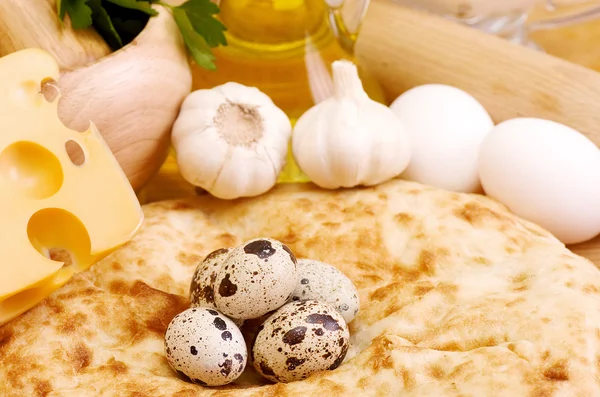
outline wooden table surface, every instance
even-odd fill
[[[533,33],[531,37],[548,53],[582,65],[600,72],[600,20],[598,20],[565,28],[549,31],[541,31]],[[192,187],[184,183],[178,173],[172,171],[175,167],[173,159],[169,158],[162,171],[140,197],[143,201],[146,195],[152,201],[169,198],[163,196],[164,192],[174,190],[181,191],[185,185],[184,194],[193,195],[194,191]],[[600,236],[592,241],[575,246],[568,247],[573,251],[588,258],[600,267]],[[544,17],[544,11],[539,11],[532,16],[532,18]],[[171,172],[164,172],[170,168]]]
[[[533,32],[531,36],[535,42],[541,46],[545,51],[551,54],[585,66],[592,69],[600,71],[600,20],[593,21],[553,30]],[[532,20],[543,19],[550,14],[540,8],[531,17]],[[568,8],[564,9],[568,11],[572,10]],[[596,3],[600,4],[600,0]]]

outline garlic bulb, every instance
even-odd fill
[[[304,173],[316,184],[322,187],[331,189],[364,185],[375,185],[400,175],[408,166],[411,154],[409,137],[401,122],[388,107],[370,99],[364,90],[355,65],[351,61],[342,60],[333,62],[334,95],[312,107],[299,118],[294,128],[292,139],[292,149],[295,160]]]
[[[176,154],[178,166],[183,178],[193,185],[200,187],[219,198],[226,199],[255,196],[264,193],[274,186],[285,161],[292,128],[289,119],[283,111],[277,107],[269,97],[257,89],[232,82],[210,89],[197,90],[188,95],[184,101],[172,131],[172,141]]]

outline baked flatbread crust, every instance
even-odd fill
[[[344,396],[600,396],[600,272],[591,262],[575,255],[544,230],[509,213],[506,208],[483,196],[453,193],[404,181],[394,181],[372,188],[328,192],[309,185],[284,185],[259,198],[224,202],[207,196],[145,205],[145,226],[133,241],[73,280],[32,310],[0,329],[0,396],[61,396]],[[335,371],[321,372],[301,382],[258,386],[250,375],[231,386],[206,389],[179,379],[164,360],[163,335],[172,316],[186,308],[188,287],[195,267],[208,252],[261,236],[276,238],[289,245],[298,257],[314,258],[337,266],[355,282],[360,294],[361,310],[350,326],[352,346],[345,363]]]

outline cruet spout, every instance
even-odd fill
[[[351,53],[354,53],[354,48],[362,22],[366,14],[370,0],[325,0],[330,10],[329,14],[334,32],[343,49]]]

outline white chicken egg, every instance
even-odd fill
[[[590,239],[600,233],[600,150],[594,143],[572,128],[552,121],[533,118],[518,118],[502,122],[494,128],[481,145],[479,164],[479,173],[483,187],[487,195],[496,199],[505,205],[516,214],[543,227],[552,233],[565,244],[579,243]]]
[[[410,89],[398,97],[389,107],[401,120],[411,138],[412,146],[412,155],[409,165],[401,176],[402,178],[452,191],[472,193],[481,190],[478,173],[477,160],[481,142],[494,126],[492,119],[482,105],[471,95],[455,87],[438,84],[427,84]]]
[[[174,317],[168,326],[165,335],[164,347],[167,360],[170,366],[179,373],[189,378],[192,382],[207,386],[218,386],[227,384],[238,378],[242,374],[247,362],[247,350],[244,338],[238,327],[229,319],[215,309],[196,307],[188,309]]]

